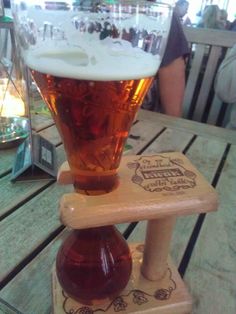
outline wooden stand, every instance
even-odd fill
[[[176,216],[179,216],[212,211],[217,209],[217,194],[213,188],[193,166],[187,158],[181,153],[164,153],[153,156],[124,156],[119,170],[120,180],[120,186],[114,191],[105,195],[95,196],[90,196],[73,193],[64,195],[60,203],[60,216],[63,223],[67,226],[74,229],[88,228],[135,221],[148,220],[145,243],[130,246],[133,257],[133,272],[128,285],[121,295],[113,300],[107,300],[106,304],[90,307],[82,305],[68,297],[62,290],[57,280],[55,270],[53,270],[53,294],[54,314],[72,313],[72,308],[75,313],[93,313],[97,312],[116,313],[120,311],[127,313],[191,313],[191,298],[175,267],[168,256],[171,238]],[[61,168],[58,175],[58,182],[67,184],[74,182],[66,162]]]

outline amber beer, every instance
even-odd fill
[[[33,77],[50,109],[58,129],[61,135],[67,154],[68,161],[74,177],[74,186],[77,191],[92,194],[96,194],[108,192],[115,188],[118,183],[117,172],[125,142],[137,111],[146,93],[149,88],[153,78],[114,81],[84,80],[69,78],[64,78],[32,70]]]

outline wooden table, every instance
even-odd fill
[[[153,154],[166,151],[182,151],[217,190],[220,198],[219,210],[214,213],[178,218],[172,242],[171,254],[193,297],[194,302],[193,313],[206,314],[236,314],[236,308],[236,165],[236,132],[228,130],[146,111],[140,111],[137,122],[133,127],[128,142],[132,147],[128,154]],[[63,193],[73,191],[71,186],[58,186],[56,182],[52,180],[10,183],[11,169],[15,155],[15,149],[0,150],[0,282],[0,313],[46,314],[51,312],[51,270],[58,249],[68,232],[61,224],[58,218],[58,202]],[[65,160],[65,156],[60,138],[50,118],[41,118],[34,123],[36,130],[56,145],[60,164]],[[131,242],[144,241],[145,221],[136,224],[124,224],[117,226]]]

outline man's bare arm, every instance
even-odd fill
[[[158,73],[159,81],[159,88],[161,104],[164,112],[169,115],[174,116],[180,117],[182,114],[182,106],[184,94],[185,84],[185,64],[184,60],[181,56],[180,58],[176,59],[168,65],[161,68]]]

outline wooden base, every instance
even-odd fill
[[[131,278],[125,290],[118,297],[113,300],[108,300],[105,304],[94,306],[89,306],[78,303],[69,297],[62,289],[57,279],[55,268],[53,268],[52,279],[53,283],[52,287],[53,291],[53,314],[80,313],[84,313],[88,314],[99,313],[115,313],[119,312],[124,313],[138,313],[146,314],[150,313],[157,314],[183,314],[190,313],[192,305],[191,297],[188,292],[183,281],[180,276],[176,268],[169,258],[168,263],[168,267],[164,277],[158,281],[151,281],[144,278],[140,271],[144,247],[143,244],[132,244],[130,247],[133,258],[133,269]]]

